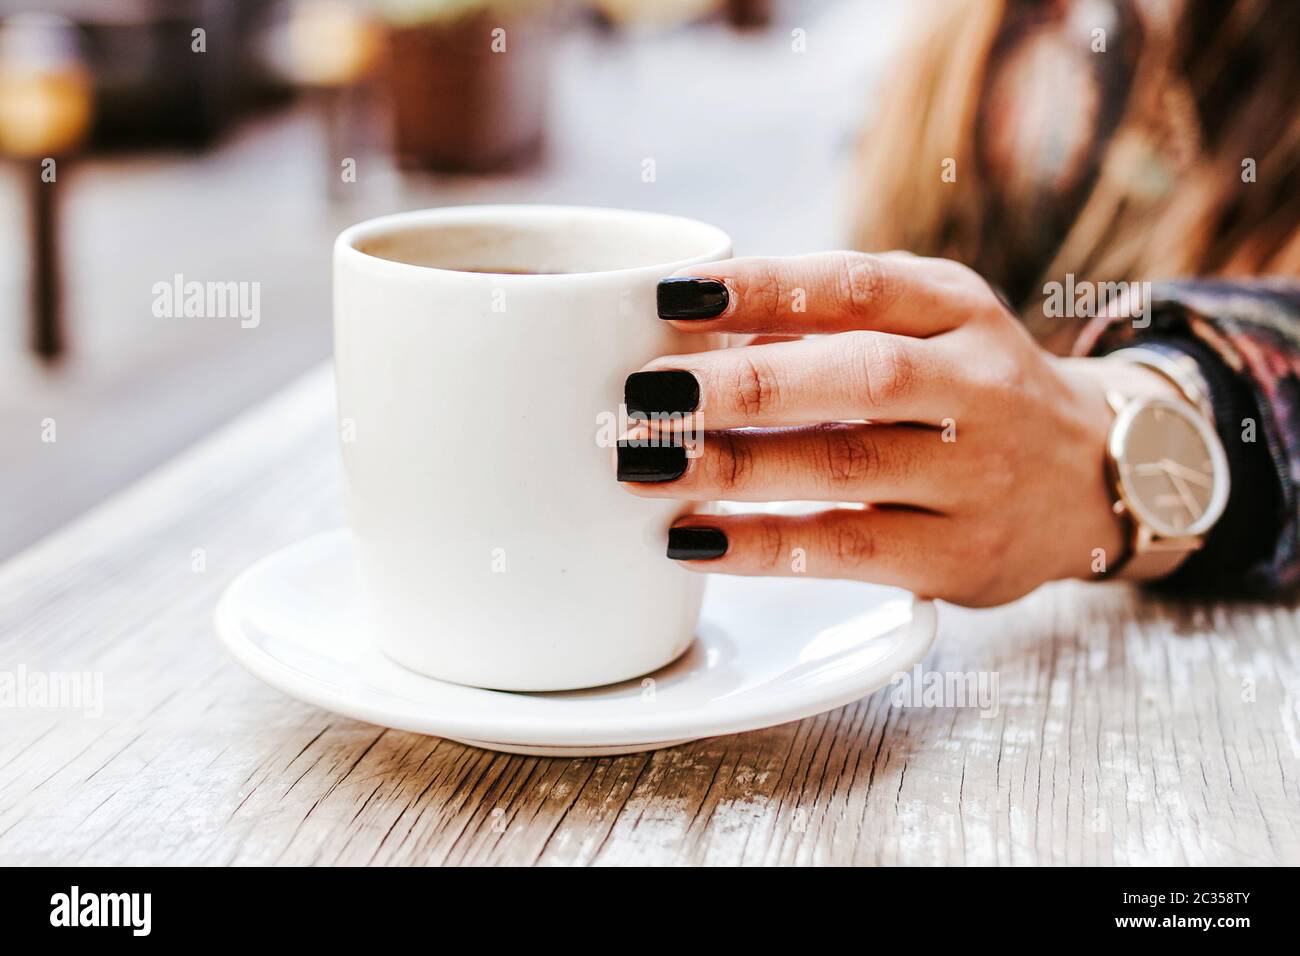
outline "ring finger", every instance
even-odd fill
[[[952,482],[939,481],[939,476],[952,473],[950,458],[957,453],[955,443],[943,443],[940,431],[920,426],[836,423],[797,428],[705,432],[697,456],[688,458],[686,448],[669,440],[652,441],[649,428],[636,429],[617,447],[617,476],[634,493],[647,497],[705,500],[774,501],[807,500],[903,504],[939,511],[950,503]]]
[[[833,509],[799,516],[762,514],[716,515],[698,514],[683,518],[668,531],[668,556],[694,571],[763,576],[802,576],[857,579],[917,590],[936,589],[953,569],[951,517],[896,509]]]

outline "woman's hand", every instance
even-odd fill
[[[806,515],[696,515],[681,519],[670,532],[669,554],[695,570],[758,575],[805,574],[875,581],[972,606],[1011,601],[1049,579],[1093,576],[1100,560],[1113,564],[1124,551],[1124,530],[1113,513],[1104,468],[1104,445],[1112,416],[1104,397],[1109,377],[1129,377],[1129,389],[1173,391],[1152,373],[1095,359],[1059,359],[1039,348],[979,276],[956,262],[897,254],[875,255],[842,252],[781,259],[739,259],[710,264],[659,284],[659,313],[684,332],[818,337],[659,358],[628,379],[626,399],[630,415],[697,411],[706,430],[698,458],[641,440],[651,429],[641,428],[618,448],[618,477],[633,494],[650,497],[753,501],[809,500],[862,503]]]

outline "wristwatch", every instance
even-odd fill
[[[1178,388],[1183,400],[1160,397],[1132,397],[1110,390],[1106,398],[1116,415],[1108,435],[1106,458],[1115,514],[1127,524],[1127,551],[1106,570],[1109,577],[1152,579],[1171,574],[1189,554],[1201,547],[1208,532],[1222,515],[1229,497],[1230,475],[1225,451],[1215,428],[1208,388],[1193,358],[1135,346],[1109,354],[1108,359],[1139,364],[1160,374]]]

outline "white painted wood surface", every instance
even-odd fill
[[[0,674],[90,672],[103,677],[103,714],[28,706],[0,708],[0,863],[105,864],[954,863],[1011,864],[1300,863],[1300,633],[1296,605],[1178,603],[1146,597],[1121,586],[1053,585],[1008,608],[979,612],[943,608],[939,641],[924,667],[938,672],[996,672],[1000,710],[990,718],[973,708],[902,708],[886,690],[819,718],[649,754],[576,760],[507,756],[347,720],[290,699],[258,683],[227,657],[212,631],[211,608],[230,577],[265,552],[341,522],[330,372],[320,368],[267,404],[0,568]]]

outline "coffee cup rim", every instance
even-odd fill
[[[434,207],[379,216],[356,223],[341,231],[334,243],[335,264],[373,270],[392,275],[414,276],[431,274],[497,282],[526,282],[575,280],[597,276],[625,276],[647,272],[669,274],[690,265],[730,257],[732,249],[732,238],[721,228],[694,218],[652,211],[590,206],[546,204],[476,204],[472,205]],[[698,233],[703,250],[698,254],[665,261],[654,261],[622,268],[579,272],[529,274],[467,271],[413,263],[381,257],[357,248],[358,243],[379,235],[422,225],[448,225],[464,223],[503,224],[517,223],[521,217],[540,221],[555,216],[580,217],[611,222],[641,220],[675,224]]]

